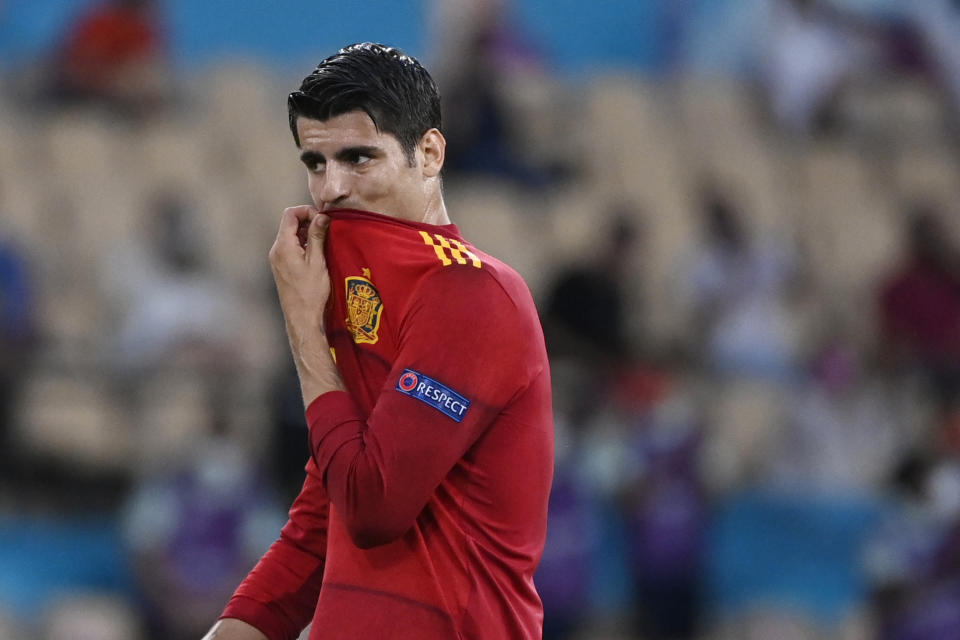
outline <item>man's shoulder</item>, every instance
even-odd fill
[[[479,303],[486,298],[497,298],[500,292],[516,304],[524,304],[530,296],[529,290],[524,280],[511,266],[475,247],[467,241],[450,238],[443,238],[447,242],[431,245],[433,260],[428,261],[429,265],[419,282],[418,289],[440,286]]]

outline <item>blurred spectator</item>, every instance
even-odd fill
[[[618,369],[628,365],[636,351],[630,332],[631,320],[628,314],[632,300],[638,293],[637,279],[632,267],[641,236],[633,211],[627,205],[616,205],[611,212],[599,244],[586,261],[563,266],[551,284],[547,287],[542,315],[547,347],[554,367],[561,369],[568,365],[572,368],[569,389],[557,394],[568,399],[571,421],[579,424],[603,402],[599,392],[612,391],[613,377]],[[563,382],[562,370],[558,378]]]
[[[862,358],[849,339],[837,333],[824,340],[814,357],[809,375],[798,387],[786,415],[787,427],[779,452],[771,457],[771,470],[776,480],[791,487],[834,493],[878,492],[883,482],[890,474],[904,443],[901,430],[895,421],[896,413],[884,388],[866,370]]]
[[[30,368],[30,364],[36,349],[38,336],[35,312],[35,294],[31,280],[30,268],[25,253],[11,241],[0,236],[0,476],[10,472],[16,465],[11,437],[16,404]]]
[[[232,370],[244,357],[241,339],[239,301],[224,281],[211,271],[201,226],[189,204],[181,195],[171,190],[156,193],[150,201],[143,237],[127,246],[120,247],[104,260],[101,286],[113,312],[116,329],[108,347],[112,364],[121,379],[131,382],[157,368],[178,363]]]
[[[852,12],[842,10],[828,0],[776,0],[766,33],[768,48],[766,78],[771,106],[775,119],[786,130],[797,133],[806,133],[833,125],[832,103],[843,84],[875,62],[879,53],[877,46],[878,30],[873,23]]]
[[[846,86],[853,82],[862,83],[865,77],[914,76],[943,89],[955,112],[960,100],[960,15],[955,0],[912,0],[901,3],[875,2],[845,2],[838,0],[777,0],[768,29],[766,82],[775,119],[787,131],[802,133],[829,131],[839,124],[837,111],[838,99]]]
[[[127,512],[126,534],[151,637],[178,639],[201,637],[237,584],[273,538],[273,532],[282,522],[282,512],[274,519],[274,498],[246,444],[236,437],[232,415],[247,372],[247,347],[241,330],[242,304],[227,282],[213,270],[202,224],[185,195],[167,188],[150,196],[141,235],[103,258],[101,288],[112,313],[107,349],[109,366],[134,424],[151,426],[138,434],[140,446],[151,450],[136,467],[140,476]],[[172,424],[151,422],[152,394],[180,400],[175,381],[181,382],[193,375],[201,387],[181,409],[188,414]]]
[[[634,350],[629,330],[630,320],[627,314],[630,308],[630,297],[637,294],[634,281],[636,277],[631,268],[642,237],[632,209],[625,205],[616,205],[611,212],[599,246],[591,252],[587,261],[564,266],[547,290],[544,317],[547,333],[547,341],[551,354],[560,357],[571,357],[584,361],[619,362],[629,357]]]
[[[305,477],[305,466],[310,456],[309,444],[306,437],[307,429],[299,380],[293,362],[289,361],[286,365],[279,368],[272,382],[270,392],[270,417],[273,427],[271,436],[276,448],[273,460],[273,475],[279,483],[282,504],[291,504],[301,490]]]
[[[637,414],[627,426],[625,441],[631,460],[631,470],[623,480],[622,490],[629,542],[629,560],[637,598],[637,636],[654,640],[682,640],[696,637],[700,630],[703,602],[702,592],[704,549],[708,509],[706,492],[701,475],[702,428],[693,406],[689,392],[680,379],[673,379],[663,395],[647,411]]]
[[[526,156],[517,116],[509,96],[511,79],[533,73],[541,66],[540,57],[530,43],[530,39],[519,33],[509,16],[510,1],[506,0],[458,1],[443,0],[433,4],[437,47],[437,76],[445,114],[456,113],[456,118],[444,119],[444,134],[447,141],[447,156],[445,167],[446,171],[490,175],[532,186],[540,186],[551,179],[550,167],[539,167]]]
[[[128,506],[125,525],[126,538],[152,638],[175,640],[197,639],[204,634],[212,619],[216,618],[235,587],[273,540],[283,521],[283,514],[250,451],[230,430],[223,415],[215,411],[208,434],[189,443],[188,448],[141,477]]]
[[[960,254],[938,211],[926,203],[913,206],[906,220],[906,256],[885,279],[879,292],[881,335],[885,355],[899,371],[918,371],[928,380],[941,406],[945,406],[960,391]]]
[[[561,640],[573,637],[591,612],[591,591],[594,568],[593,557],[597,536],[595,518],[589,492],[578,472],[580,445],[559,415],[555,435],[555,473],[548,506],[548,528],[544,552],[535,576],[536,585],[544,606],[543,640]]]
[[[874,537],[865,554],[866,571],[874,590],[874,605],[879,621],[879,640],[919,640],[960,637],[960,464],[954,459],[939,459],[924,452],[906,455],[894,478],[894,487],[899,504]]]
[[[45,91],[47,100],[57,103],[94,103],[104,105],[126,115],[141,115],[159,106],[166,98],[168,78],[165,68],[165,44],[154,0],[105,0],[79,16],[66,33],[52,62],[51,76]]]
[[[710,369],[721,374],[757,376],[780,380],[790,378],[795,372],[800,338],[796,321],[788,311],[789,298],[798,275],[796,260],[790,248],[769,240],[755,238],[746,218],[732,201],[715,188],[707,188],[702,195],[701,206],[703,238],[684,271],[687,282],[683,283],[694,322],[692,354],[695,359],[703,358]]]

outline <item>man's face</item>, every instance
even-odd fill
[[[412,167],[398,140],[391,134],[379,132],[368,115],[358,110],[339,115],[323,121],[300,117],[296,123],[301,145],[301,159],[307,170],[309,191],[318,209],[349,208],[369,211],[404,219],[419,221],[424,217],[425,198],[422,154],[418,150]]]

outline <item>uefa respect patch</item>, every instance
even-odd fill
[[[438,410],[457,422],[461,422],[470,406],[470,401],[460,394],[439,382],[419,372],[409,369],[405,369],[400,376],[396,385],[396,390],[404,394],[414,398]]]

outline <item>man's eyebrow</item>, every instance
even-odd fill
[[[326,162],[326,160],[323,154],[315,151],[305,151],[300,155],[300,159],[303,164],[309,167]]]
[[[342,149],[337,152],[336,156],[338,160],[348,160],[359,155],[371,156],[379,154],[380,148],[376,146],[354,146]]]

